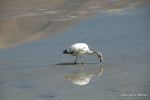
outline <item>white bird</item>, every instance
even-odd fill
[[[80,57],[81,59],[81,63],[83,64],[82,60],[81,56],[82,57],[83,54],[96,54],[97,56],[100,60],[101,63],[103,60],[103,58],[102,53],[101,53],[98,51],[91,51],[88,46],[87,44],[83,43],[77,43],[72,45],[69,47],[70,48],[64,50],[63,53],[64,54],[69,54],[73,56],[77,56],[76,57],[74,64],[78,63],[77,62],[78,57]]]

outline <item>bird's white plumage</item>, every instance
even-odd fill
[[[73,52],[75,54],[83,54],[90,51],[88,45],[84,43],[78,43],[71,45],[69,49],[69,52]]]
[[[101,53],[97,51],[91,51],[86,43],[78,43],[71,45],[69,48],[64,50],[63,53],[65,54],[69,54],[77,57],[76,58],[76,59],[74,63],[75,65],[79,56],[81,59],[81,63],[83,63],[82,60],[81,56],[83,55],[81,54],[96,54],[97,56],[100,60],[101,63],[103,59],[103,58]]]

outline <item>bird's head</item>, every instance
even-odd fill
[[[97,51],[93,52],[96,53],[98,57],[100,60],[101,63],[103,60],[103,58],[102,53],[101,53]]]

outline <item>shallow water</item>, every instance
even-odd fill
[[[149,76],[150,55],[149,50],[150,52],[150,38],[149,29],[150,25],[149,20],[149,12],[148,14],[149,7],[143,7],[135,10],[116,14],[105,13],[103,14],[99,14],[95,17],[93,17],[81,21],[77,24],[63,32],[59,32],[59,33],[45,39],[39,40],[32,42],[25,43],[11,48],[1,48],[0,51],[0,100],[52,100],[50,99],[58,100],[122,100],[148,100],[150,91]],[[92,50],[97,50],[101,51],[104,57],[104,62],[100,63],[94,55],[86,55],[83,57],[84,61],[84,65],[79,64],[75,65],[73,63],[75,59],[74,57],[62,54],[62,51],[72,44],[77,42],[83,42],[87,43]],[[89,83],[85,85],[81,86],[76,85],[71,82],[65,78],[66,76],[76,72],[77,73],[83,72],[84,73],[95,73],[100,66],[105,70],[101,76],[96,76],[92,77]],[[137,96],[122,96],[124,93],[129,94],[134,94]],[[145,96],[140,96],[137,94],[142,94]]]

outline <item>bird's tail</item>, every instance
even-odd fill
[[[68,50],[66,48],[63,52],[63,54],[68,54]]]

